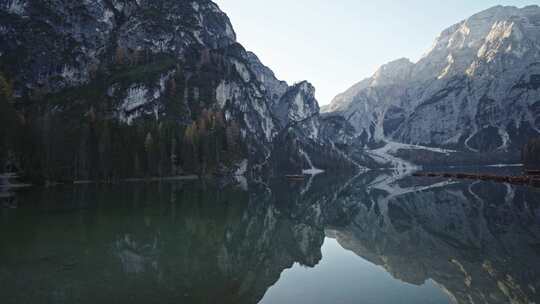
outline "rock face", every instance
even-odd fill
[[[281,128],[274,142],[274,161],[279,171],[293,172],[305,168],[317,171],[321,169],[342,170],[347,170],[358,166],[345,152],[339,141],[346,138],[346,129],[335,129],[332,121],[320,116],[320,110],[315,98],[315,88],[309,83],[304,81],[291,86],[274,106],[273,109]],[[341,136],[334,136],[337,132]]]
[[[325,111],[340,115],[352,124],[362,145],[376,144],[385,141],[394,141],[411,144],[450,148],[471,152],[500,151],[518,151],[530,136],[539,135],[540,129],[540,6],[530,6],[521,8],[497,6],[475,15],[443,31],[425,56],[415,63],[402,59],[384,65],[370,78],[364,80],[336,97]]]
[[[264,168],[272,154],[272,144],[283,129],[296,128],[314,143],[324,146],[329,143],[319,138],[319,107],[314,95],[314,87],[305,81],[290,87],[286,82],[278,80],[270,69],[262,64],[255,54],[246,51],[236,40],[235,33],[226,15],[211,1],[92,0],[80,2],[57,0],[47,2],[28,0],[1,0],[0,5],[0,70],[13,86],[14,102],[21,111],[35,113],[39,123],[46,123],[61,115],[69,117],[60,129],[77,124],[80,117],[90,117],[94,120],[116,121],[124,125],[147,125],[150,119],[161,133],[163,122],[172,123],[181,128],[192,126],[191,135],[205,130],[223,115],[228,134],[241,136],[243,157],[249,159],[249,168]],[[149,132],[141,138],[147,151],[154,141],[155,134]],[[83,143],[76,143],[71,147],[63,147],[64,151],[85,150]],[[176,159],[178,155],[171,155],[164,158]],[[84,137],[78,133],[72,137]],[[304,139],[298,139],[300,147]],[[86,171],[77,167],[74,171]],[[135,155],[134,159],[146,158]],[[179,137],[173,144],[183,140]]]
[[[315,98],[314,96],[315,92],[315,88],[307,82],[302,82],[297,84],[296,84],[286,91],[278,103],[274,105],[275,112],[281,125],[284,126],[291,124],[298,123],[319,114],[319,108],[318,103],[314,102]]]
[[[251,69],[254,71],[258,81],[260,81],[265,86],[265,91],[269,93],[273,104],[277,104],[285,93],[289,88],[288,84],[284,81],[277,79],[275,75],[271,69],[264,65],[254,53],[248,52],[248,58]]]

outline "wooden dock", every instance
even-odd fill
[[[512,176],[508,176],[485,174],[463,173],[446,173],[424,172],[418,172],[413,174],[413,176],[418,177],[426,177],[437,178],[435,177],[445,178],[460,179],[475,180],[490,181],[502,183],[508,183],[518,185],[527,185],[535,187],[540,187],[540,175],[534,175]]]

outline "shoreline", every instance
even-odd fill
[[[36,185],[28,183],[13,183],[9,182],[9,178],[16,178],[17,176],[13,174],[0,174],[0,177],[4,177],[7,182],[4,184],[0,185],[0,192],[6,192],[35,187],[50,187],[66,185],[77,185],[100,184],[113,184],[122,183],[145,182],[175,181],[188,181],[199,180],[201,177],[197,175],[184,175],[165,177],[137,178],[129,178],[116,180],[112,181],[108,181],[80,180],[76,180],[72,182],[48,182],[43,185]]]
[[[57,183],[60,185],[73,184],[73,185],[96,184],[112,184],[123,183],[144,182],[148,182],[171,181],[180,181],[199,180],[201,177],[197,175],[178,175],[180,176],[161,177],[139,178],[130,178],[120,179],[112,181],[108,181],[78,180],[72,182],[74,183]]]

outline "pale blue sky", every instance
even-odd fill
[[[317,97],[321,105],[329,103],[334,96],[348,88],[353,84],[373,74],[379,66],[392,60],[404,57],[416,61],[429,49],[437,35],[445,28],[460,21],[473,14],[496,5],[512,5],[520,7],[533,4],[540,4],[540,0],[455,0],[451,1],[435,0],[299,0],[214,0],[229,16],[237,34],[238,40],[247,49],[256,53],[262,61],[272,69],[278,77],[291,83],[303,80],[307,80],[313,83],[317,90]]]

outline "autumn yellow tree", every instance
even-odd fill
[[[185,130],[183,140],[183,146],[182,144],[184,167],[191,172],[197,172],[199,168],[198,149],[199,144],[198,141],[198,130],[196,122],[191,123]]]

